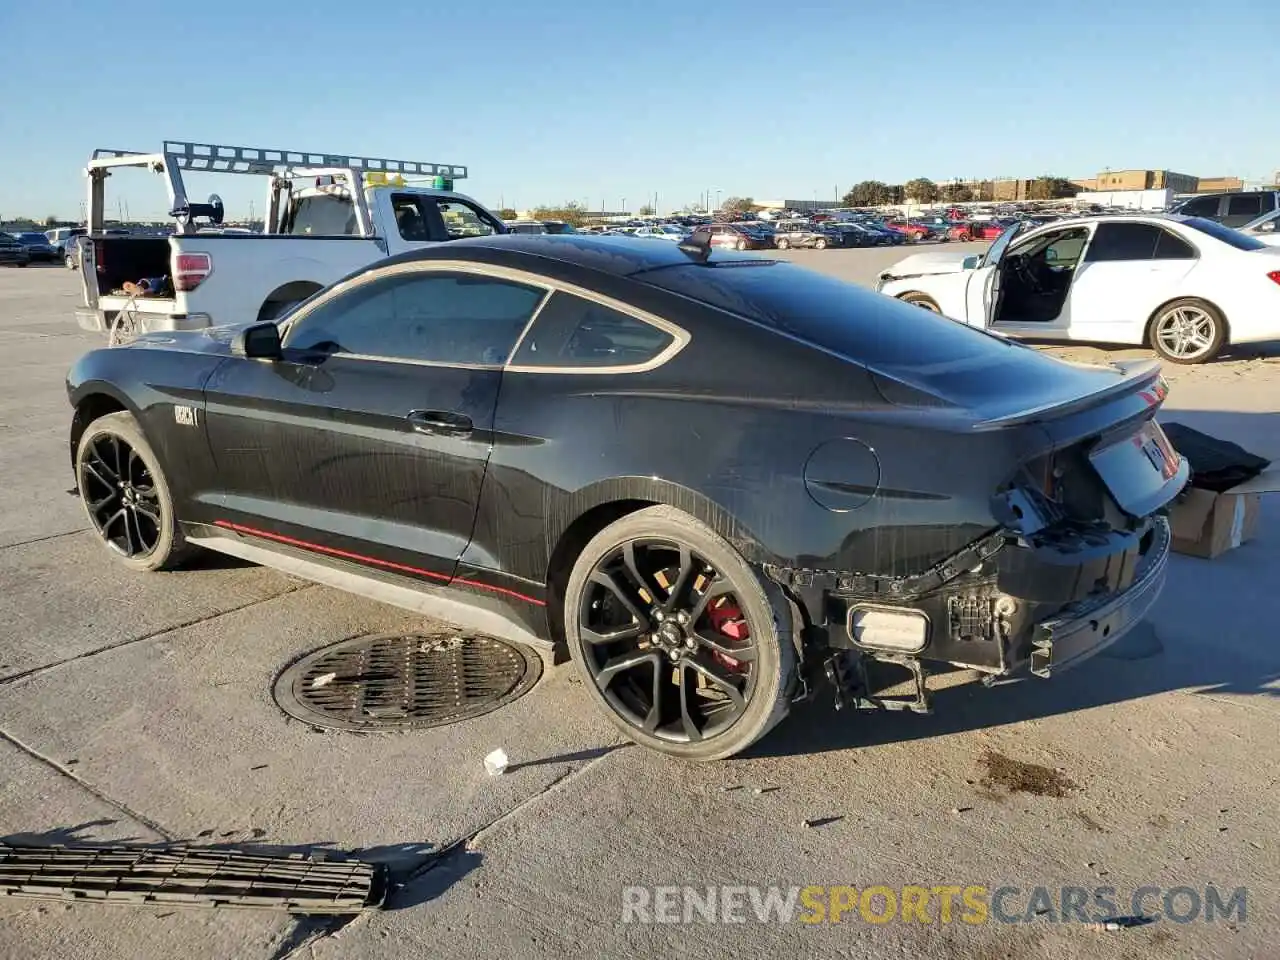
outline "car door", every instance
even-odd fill
[[[438,269],[422,261],[378,269],[321,297],[286,322],[280,361],[234,358],[225,361],[206,385],[206,427],[217,469],[212,509],[222,527],[437,581],[449,581],[470,538],[488,457],[502,365],[547,291],[541,287],[469,268]]]
[[[1020,224],[1015,224],[1004,231],[978,259],[976,265],[963,273],[966,278],[965,298],[966,306],[964,321],[970,325],[989,328],[1000,306],[1001,286],[1000,267],[1008,247],[1020,230]]]
[[[1158,223],[1138,221],[1103,221],[1098,224],[1072,283],[1068,299],[1071,318],[1070,338],[1103,342],[1140,343],[1152,309],[1176,294],[1182,280],[1195,265],[1198,253],[1191,244]]]

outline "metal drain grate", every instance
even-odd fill
[[[287,667],[276,680],[273,694],[280,707],[292,717],[326,729],[367,731],[430,728],[480,716],[511,702],[529,690],[541,675],[541,659],[532,650],[491,637],[411,634],[359,637],[314,651]]]
[[[353,914],[379,902],[385,891],[385,869],[367,862],[312,859],[300,855],[262,856],[217,849],[171,849],[119,846],[88,848],[29,848],[0,845],[0,897],[219,907],[275,908],[303,914]]]

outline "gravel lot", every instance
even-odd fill
[[[620,743],[564,669],[549,671],[528,696],[488,717],[431,731],[374,738],[318,732],[284,717],[269,697],[273,677],[289,659],[333,639],[416,624],[401,612],[255,567],[215,559],[179,574],[126,575],[91,537],[70,487],[63,374],[76,356],[97,342],[74,327],[79,275],[60,269],[0,270],[0,750],[0,837],[9,842],[143,839],[358,851],[391,863],[406,882],[386,909],[341,927],[268,912],[103,906],[16,900],[0,903],[0,957],[49,958],[513,957],[697,956],[1022,957],[1256,957],[1273,953],[1280,936],[1277,914],[1280,620],[1280,514],[1267,502],[1257,540],[1212,562],[1178,557],[1150,625],[1087,666],[1054,680],[942,691],[934,715],[837,715],[824,699],[797,711],[746,758],[710,766],[683,766]],[[1138,886],[1249,888],[1245,922],[1159,922],[1105,933],[1034,917],[1028,923],[865,923],[853,912],[841,924],[630,926],[619,923],[624,884],[720,884],[1064,887],[1115,887],[1123,904]],[[1176,419],[1280,458],[1280,365],[1257,351],[1200,368],[1172,368],[1167,420]],[[901,251],[793,251],[791,259],[864,283]],[[1048,767],[1063,789],[1014,791],[991,757]],[[501,779],[486,776],[481,757],[502,745],[514,765]],[[1073,346],[1061,354],[1096,358],[1103,351]]]

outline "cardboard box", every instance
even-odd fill
[[[1187,488],[1171,509],[1169,514],[1173,551],[1187,555],[1211,559],[1252,539],[1256,533],[1260,512],[1262,495],[1280,491],[1280,467],[1273,467],[1223,493],[1218,493],[1197,488]]]

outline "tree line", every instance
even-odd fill
[[[926,178],[917,178],[900,185],[871,180],[859,182],[840,199],[844,206],[872,206],[910,201],[918,203],[982,201],[996,199],[994,181],[972,182],[944,182],[939,184]],[[1074,196],[1078,188],[1063,176],[1043,175],[1030,180],[1025,199],[1048,200],[1069,198]]]

